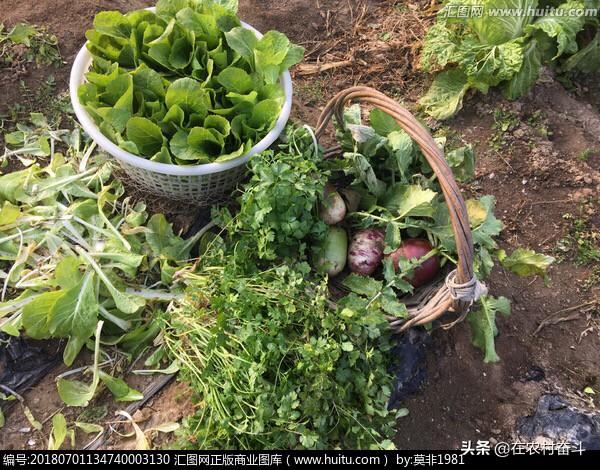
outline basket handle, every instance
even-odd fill
[[[345,105],[354,100],[365,102],[375,106],[393,117],[396,121],[419,146],[422,152],[438,179],[448,207],[458,255],[458,263],[454,281],[459,284],[467,284],[473,281],[474,272],[473,267],[473,241],[466,206],[452,172],[442,152],[427,129],[407,110],[393,100],[377,90],[363,86],[354,86],[339,93],[327,103],[319,118],[316,131],[316,136],[319,140],[334,114],[339,123],[343,123],[343,113]],[[421,306],[420,312],[413,312],[410,320],[398,323],[403,330],[413,325],[426,323],[442,315],[446,310],[451,308],[458,312],[465,312],[472,302],[461,299],[448,295],[435,295],[426,306]],[[435,305],[429,305],[435,300]]]

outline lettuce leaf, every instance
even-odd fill
[[[426,112],[433,117],[441,120],[449,118],[462,108],[463,99],[466,92],[471,86],[468,81],[467,75],[459,68],[453,68],[442,72],[436,76],[427,94],[421,98],[419,102]]]
[[[260,39],[250,30],[243,27],[235,14],[238,4],[237,0],[159,0],[155,12],[139,10],[125,14],[114,11],[98,13],[94,21],[94,29],[87,31],[88,48],[93,58],[92,66],[77,93],[82,104],[106,136],[126,151],[162,163],[199,164],[230,159],[243,154],[270,131],[281,110],[285,97],[278,80],[285,70],[302,60],[304,49],[291,43],[285,35],[276,31],[269,31]],[[226,121],[217,128],[206,125],[205,119],[216,116],[217,120]]]

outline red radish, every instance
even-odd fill
[[[385,235],[383,230],[375,228],[370,228],[355,233],[350,244],[348,254],[348,264],[351,271],[355,273],[367,276],[373,273],[375,269],[379,266],[383,258],[384,241]]]
[[[386,256],[392,258],[395,270],[398,271],[399,258],[403,257],[412,260],[419,259],[428,254],[433,248],[428,240],[416,238],[412,239],[407,239],[402,242],[400,247]],[[413,275],[407,279],[413,287],[419,287],[429,282],[435,278],[440,269],[440,262],[437,255],[432,255],[420,265],[414,268]]]

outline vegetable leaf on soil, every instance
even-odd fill
[[[472,333],[472,341],[475,346],[483,350],[484,354],[484,362],[498,362],[500,359],[496,352],[494,339],[498,332],[496,324],[496,314],[499,313],[506,315],[510,314],[510,301],[504,297],[495,298],[491,296],[486,295],[479,300],[479,309],[470,312],[467,317]]]
[[[547,280],[548,276],[547,271],[550,265],[554,262],[554,258],[534,251],[529,249],[522,248],[518,248],[508,255],[502,249],[498,254],[498,258],[503,267],[520,276],[533,276],[538,275]]]

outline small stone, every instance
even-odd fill
[[[34,439],[30,439],[27,441],[27,445],[31,447],[35,446],[36,445],[36,441]]]
[[[493,172],[491,173],[490,173],[488,177],[490,178],[488,179],[493,179],[495,177],[495,173]]]
[[[31,429],[30,427],[22,427],[24,428],[20,428],[19,431],[21,433],[28,433],[32,430]]]
[[[519,138],[519,139],[524,137],[526,134],[526,133],[523,129],[519,128],[515,130],[513,134],[515,136],[513,137]]]
[[[531,365],[528,369],[523,378],[524,381],[530,381],[539,382],[545,379],[545,371],[539,366],[535,365]]]
[[[490,431],[491,433],[495,435],[499,435],[501,432],[501,430],[496,428],[492,428]]]

